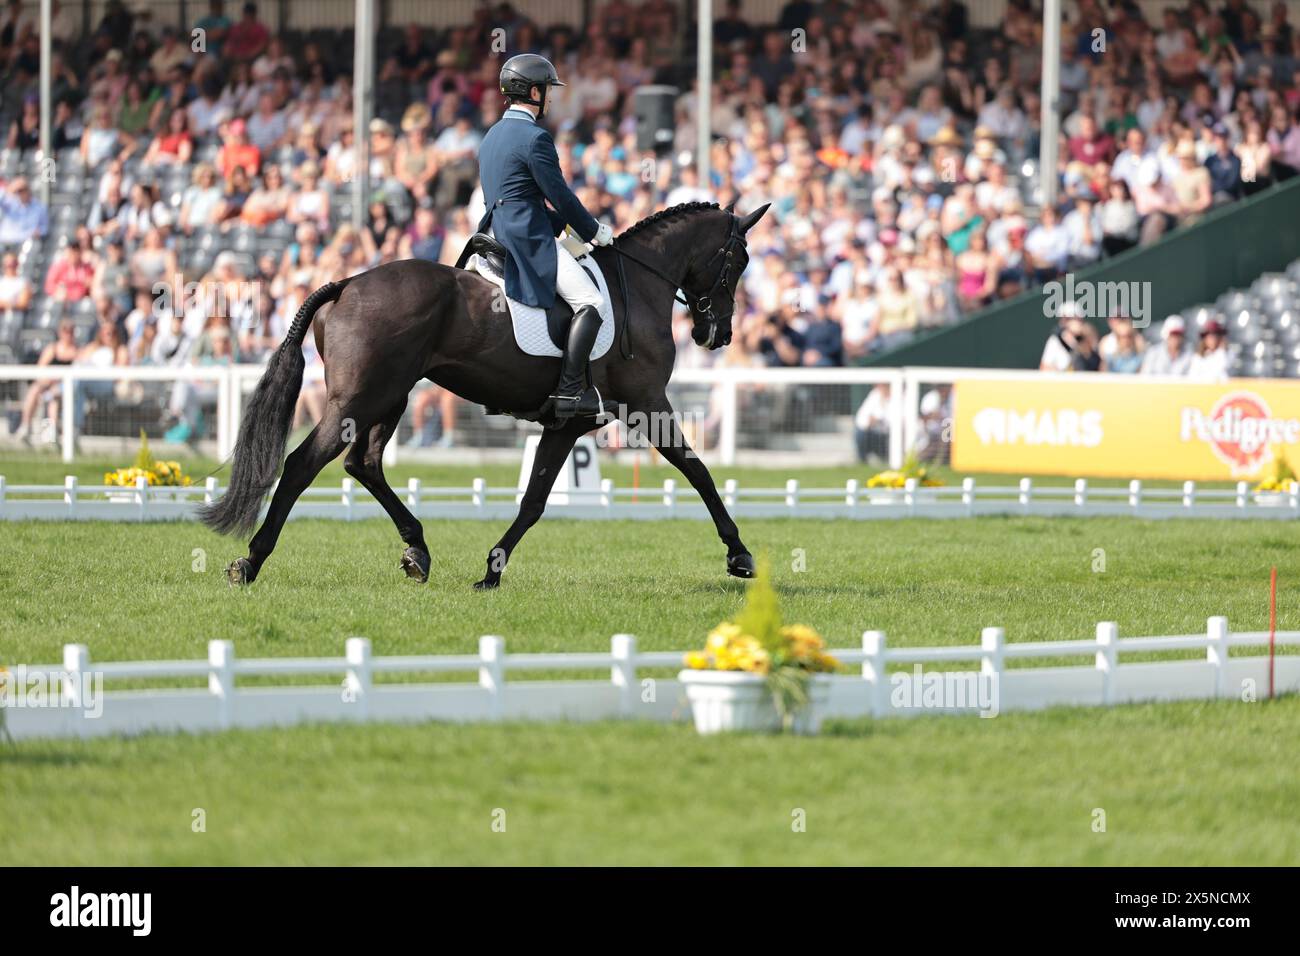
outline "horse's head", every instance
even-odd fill
[[[732,340],[732,318],[735,307],[735,291],[749,260],[745,235],[765,214],[771,204],[765,204],[742,218],[732,212],[733,203],[724,210],[728,231],[721,247],[711,254],[704,255],[687,271],[682,290],[687,293],[693,322],[692,337],[698,346],[713,350],[725,346]]]

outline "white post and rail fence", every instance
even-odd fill
[[[668,389],[694,447],[707,462],[723,465],[850,464],[857,460],[855,440],[873,432],[873,452],[897,469],[912,450],[970,473],[979,472],[1220,481],[1258,477],[1279,455],[1300,458],[1300,380],[1240,379],[1210,383],[1174,377],[953,368],[681,368],[675,372]],[[154,390],[152,435],[162,431],[158,392],[177,382],[205,386],[203,413],[215,420],[214,438],[199,442],[203,451],[223,461],[232,453],[246,400],[264,370],[260,366],[114,367],[0,365],[0,408],[14,428],[26,386],[33,381],[60,382],[64,395],[76,395],[85,382],[139,383]],[[83,437],[85,400],[60,402],[59,419],[45,438],[57,443],[64,462],[75,461]],[[135,439],[125,417],[132,406],[113,397],[96,396],[98,428],[115,422],[118,443]],[[538,426],[495,418],[490,431],[511,447],[492,450],[511,455]],[[0,456],[18,444],[0,427]],[[394,440],[385,451],[387,464],[403,454]],[[472,434],[460,447],[479,452]]]
[[[689,720],[689,707],[678,679],[684,651],[641,651],[633,635],[617,634],[607,652],[512,654],[500,636],[481,637],[477,654],[376,657],[368,639],[348,638],[342,657],[240,659],[231,641],[212,640],[206,660],[94,662],[85,644],[65,645],[61,664],[10,666],[0,698],[8,733],[14,739],[208,731],[321,722]],[[1232,632],[1225,617],[1211,617],[1203,634],[1121,638],[1115,622],[1099,622],[1091,639],[1009,643],[1002,628],[984,628],[979,644],[935,647],[892,646],[881,631],[864,631],[860,647],[832,650],[842,670],[831,678],[828,718],[850,718],[958,714],[987,716],[1058,706],[1103,706],[1143,701],[1234,699],[1246,706],[1271,694],[1300,691],[1300,655],[1274,655],[1273,648],[1300,648],[1300,632]],[[127,681],[149,686],[132,689],[105,689],[105,684]],[[591,671],[605,673],[605,679],[570,679],[570,674]],[[416,675],[454,679],[420,683],[407,680]],[[1136,653],[1155,660],[1132,661]],[[530,673],[537,679],[510,679]]]

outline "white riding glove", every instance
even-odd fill
[[[613,234],[612,229],[607,223],[599,223],[598,230],[595,236],[591,241],[593,245],[600,246],[607,246],[612,244],[613,240]]]

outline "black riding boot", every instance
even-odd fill
[[[561,374],[552,398],[556,422],[576,417],[595,417],[603,411],[596,389],[586,386],[586,370],[602,321],[599,311],[594,306],[584,306],[575,313],[569,331],[561,366]]]

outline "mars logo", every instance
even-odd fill
[[[1184,407],[1181,416],[1181,440],[1185,442],[1195,440],[1207,442],[1216,457],[1230,468],[1234,477],[1254,474],[1272,458],[1271,444],[1293,444],[1300,440],[1300,420],[1275,418],[1262,398],[1251,392],[1234,392],[1222,397],[1213,407],[1208,416],[1196,407]]]

